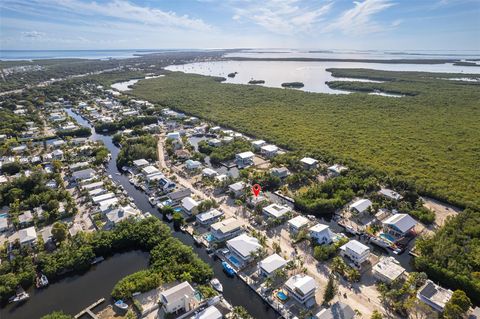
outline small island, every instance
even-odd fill
[[[238,74],[238,72],[231,72],[233,73],[229,73],[228,76],[229,78],[233,78],[237,75],[235,74]]]
[[[286,83],[282,83],[281,86],[285,88],[300,88],[304,87],[304,83],[300,82],[284,82]]]
[[[263,84],[266,82],[263,80],[253,80],[253,79],[249,81],[248,84]]]

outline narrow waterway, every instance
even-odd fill
[[[186,233],[173,231],[174,236],[181,240],[185,244],[192,247],[202,260],[206,262],[214,269],[214,276],[221,281],[224,288],[224,297],[234,305],[239,305],[245,307],[254,318],[269,319],[279,318],[278,314],[241,280],[237,278],[231,278],[226,276],[220,262],[216,261],[209,257],[204,248],[196,246],[192,237]],[[147,195],[129,183],[127,175],[118,175],[119,172],[116,166],[116,159],[120,149],[112,143],[112,136],[96,134],[92,128],[92,139],[102,141],[106,147],[111,151],[112,159],[108,164],[107,171],[117,183],[121,184],[133,199],[137,207],[143,211],[147,211],[156,217],[161,218],[161,216],[157,210],[149,204]],[[71,116],[81,125],[87,127],[91,126],[85,119],[68,109],[67,112]]]
[[[38,318],[51,312],[60,310],[73,315],[79,312],[87,306],[92,304],[102,297],[109,301],[111,300],[110,294],[114,286],[119,280],[128,275],[135,272],[148,267],[149,257],[148,253],[139,251],[133,251],[125,253],[117,254],[94,266],[90,270],[83,274],[66,277],[50,285],[46,288],[40,290],[33,288],[28,291],[30,295],[30,299],[23,303],[17,304],[10,304],[0,310],[0,319],[30,319]]]

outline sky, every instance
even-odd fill
[[[124,49],[209,48],[276,48],[406,50],[480,50],[480,0],[254,0],[95,0],[0,0],[0,50]]]

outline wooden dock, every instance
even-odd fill
[[[75,319],[77,319],[83,316],[84,315],[88,315],[92,318],[94,319],[98,319],[98,316],[92,312],[91,308],[92,309],[96,307],[105,301],[105,298],[102,298],[97,301],[84,309],[74,316]]]

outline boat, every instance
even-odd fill
[[[103,261],[104,261],[104,257],[102,256],[98,256],[100,257],[96,257],[91,263],[91,265],[94,265]]]
[[[26,300],[30,297],[29,294],[22,290],[23,291],[19,292],[14,296],[13,296],[9,299],[9,303],[19,302],[22,301]]]
[[[227,275],[234,277],[232,276],[234,276],[236,272],[235,271],[227,262],[223,261],[222,264],[222,266]]]
[[[127,310],[129,306],[124,301],[120,299],[121,300],[117,300],[114,304],[116,307],[122,310]]]
[[[36,282],[36,287],[38,288],[42,288],[48,286],[49,282],[47,277],[43,274],[39,277],[37,277]]]
[[[114,173],[117,175],[121,175],[121,173],[119,172]]]
[[[213,278],[210,282],[210,283],[214,289],[221,293],[223,292],[223,287],[219,280],[217,278]]]

